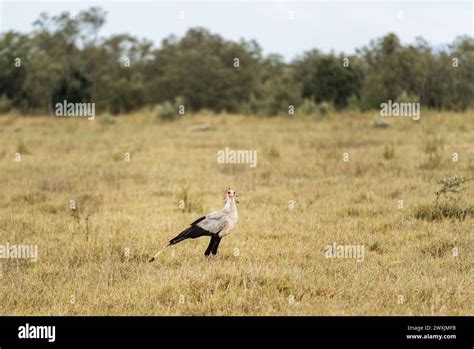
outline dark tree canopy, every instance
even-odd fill
[[[287,113],[289,104],[296,108],[305,103],[329,103],[338,108],[353,106],[363,109],[378,108],[381,102],[400,100],[418,101],[426,108],[462,110],[474,106],[474,38],[462,35],[444,49],[435,50],[421,37],[414,44],[403,45],[394,33],[372,41],[350,56],[323,53],[315,49],[304,53],[292,62],[287,64],[279,55],[263,56],[260,46],[254,41],[230,41],[203,28],[191,28],[181,39],[170,35],[156,48],[150,41],[123,34],[101,37],[99,33],[106,20],[106,13],[99,8],[91,8],[72,18],[66,12],[52,17],[43,12],[34,23],[32,32],[25,34],[11,31],[0,34],[0,113],[13,108],[27,112],[43,112],[52,110],[55,103],[65,100],[72,102],[95,102],[98,110],[114,113],[128,112],[149,105],[172,103],[179,99],[190,110],[208,109],[212,110],[273,115]]]

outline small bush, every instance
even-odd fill
[[[452,176],[436,181],[443,186],[435,192],[436,198],[433,203],[420,205],[416,207],[414,212],[415,218],[431,221],[446,219],[446,218],[462,220],[474,216],[474,205],[465,204],[458,195],[465,189],[465,183],[473,179],[474,178],[466,179],[461,176]]]
[[[428,157],[427,162],[422,165],[423,168],[428,169],[433,169],[437,167],[441,164],[442,159],[442,155],[441,153],[444,148],[444,140],[440,137],[432,137],[426,139],[422,145],[422,149]]]
[[[442,185],[442,186],[439,190],[435,192],[436,198],[437,201],[442,195],[448,196],[446,195],[450,194],[457,194],[461,192],[461,191],[465,189],[464,184],[469,181],[473,179],[474,178],[471,178],[467,179],[461,176],[454,176],[450,177],[447,177],[443,179],[437,181],[437,183]]]
[[[36,204],[46,202],[47,198],[45,194],[40,192],[28,192],[28,193],[15,196],[12,198],[12,202],[19,203],[26,203],[30,205],[34,205]]]
[[[166,101],[166,102],[156,105],[153,111],[153,116],[165,120],[170,120],[177,116],[177,111],[169,101]]]
[[[181,192],[179,196],[179,207],[182,212],[187,212],[189,213],[194,212],[199,213],[203,213],[203,203],[201,199],[194,199],[194,197],[190,194],[189,189],[187,185],[186,185],[181,188]]]
[[[380,116],[379,117],[375,119],[372,125],[375,128],[386,128],[390,127],[390,123],[384,118]]]
[[[418,103],[420,99],[419,96],[412,94],[405,92],[407,91],[402,91],[402,93],[396,98],[396,102],[399,103]]]
[[[452,251],[455,246],[452,242],[440,241],[442,242],[439,241],[432,243],[429,245],[422,248],[421,247],[421,252],[426,255],[430,256],[434,258],[440,258],[444,257],[447,253]]]
[[[328,102],[322,102],[318,104],[317,105],[317,115],[321,117],[327,116],[335,111],[335,109],[332,103]]]
[[[424,220],[429,221],[434,221],[446,219],[454,219],[463,220],[472,217],[474,214],[474,206],[464,207],[452,202],[445,202],[441,203],[424,204],[417,206],[414,213],[415,218]]]
[[[395,152],[394,146],[392,145],[384,145],[383,154],[383,158],[388,160],[394,158]]]
[[[356,111],[361,111],[361,102],[359,98],[355,95],[352,95],[348,98],[347,103],[348,103],[347,107],[349,110]]]
[[[108,113],[105,114],[98,117],[98,119],[99,123],[103,125],[111,125],[116,123],[116,119],[115,118],[112,114]]]
[[[103,202],[103,199],[101,195],[82,194],[76,198],[69,200],[69,208],[70,214],[84,233],[84,237],[87,242],[91,231],[89,221],[91,216],[98,212]],[[81,222],[83,223],[81,226]]]
[[[377,241],[370,245],[369,246],[369,250],[375,252],[379,253],[383,253],[384,251],[382,245],[378,242]]]
[[[298,112],[302,114],[303,115],[317,116],[318,114],[318,107],[316,103],[311,99],[304,99],[303,103],[298,107]]]
[[[18,144],[17,149],[17,153],[18,153],[22,155],[27,154],[31,154],[31,153],[28,149],[23,141],[22,141]]]
[[[361,215],[361,211],[358,209],[353,207],[349,207],[346,211],[347,216],[352,217],[357,217]]]
[[[160,104],[157,104],[153,110],[153,117],[158,118],[162,120],[172,120],[176,119],[180,115],[179,110],[180,106],[184,105],[184,101],[181,97],[177,97],[173,102],[167,101]]]
[[[272,146],[269,151],[269,154],[271,158],[278,158],[280,157],[280,153],[278,149],[276,147]]]
[[[6,113],[10,111],[12,107],[12,103],[10,99],[5,95],[1,95],[0,98],[0,113]]]

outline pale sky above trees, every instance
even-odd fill
[[[153,40],[156,46],[160,45],[161,40],[171,34],[181,37],[191,27],[202,26],[230,40],[247,39],[256,39],[262,47],[264,53],[279,53],[288,61],[305,51],[316,48],[326,52],[331,51],[353,53],[356,48],[366,45],[370,40],[384,35],[389,32],[395,32],[403,43],[412,43],[420,35],[436,48],[451,42],[459,35],[473,35],[474,4],[469,1],[444,2],[434,1],[403,2],[395,1],[364,2],[348,1],[343,2],[309,1],[292,3],[286,2],[212,1],[173,2],[163,1],[144,1],[140,2],[124,1],[57,1],[53,2],[37,1],[10,1],[0,0],[0,31],[16,30],[23,32],[30,32],[34,21],[42,11],[54,15],[67,10],[75,13],[96,5],[107,11],[107,21],[100,34],[104,36],[121,33],[127,33],[138,37]]]

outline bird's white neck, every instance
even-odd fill
[[[231,227],[235,227],[235,225],[237,222],[238,218],[238,214],[235,199],[234,197],[228,197],[225,202],[224,211],[228,212],[228,216],[230,220]]]
[[[225,204],[224,209],[230,211],[237,211],[235,202],[235,198],[233,197],[228,197],[225,202]]]

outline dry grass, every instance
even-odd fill
[[[0,244],[38,244],[39,260],[35,263],[23,260],[0,260],[0,315],[127,315],[298,315],[383,315],[390,314],[443,315],[474,314],[473,239],[473,218],[426,221],[415,218],[415,207],[432,203],[437,180],[447,174],[471,176],[474,171],[474,114],[424,113],[419,123],[406,119],[391,119],[389,128],[373,128],[373,114],[336,115],[322,119],[298,118],[261,119],[238,116],[186,116],[175,122],[158,122],[144,113],[116,118],[113,123],[73,119],[0,117]],[[209,262],[202,256],[209,239],[186,241],[164,252],[155,263],[146,263],[149,256],[199,215],[221,207],[224,193],[228,186],[235,187],[240,195],[239,222],[236,230],[223,240],[216,260]],[[225,148],[258,150],[258,165],[218,165],[216,151]],[[365,245],[365,260],[324,258],[324,248],[332,243]],[[191,126],[206,123],[213,125],[208,131],[193,131]],[[71,215],[69,200],[77,200],[78,211]],[[463,194],[472,205],[473,188]],[[452,152],[459,152],[459,162],[451,162]],[[22,162],[14,162],[16,151],[22,152]],[[186,200],[189,208],[179,208],[180,199]],[[442,139],[443,147],[437,147],[432,139]],[[130,162],[124,161],[124,153],[130,153]],[[342,162],[347,151],[350,161]],[[403,209],[398,208],[399,200],[403,200]],[[292,199],[295,209],[288,209]]]

